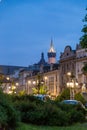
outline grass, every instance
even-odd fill
[[[78,124],[73,126],[65,127],[61,127],[47,126],[43,126],[29,125],[31,124],[27,125],[29,124],[20,123],[18,128],[15,130],[87,130],[87,123],[83,124]]]

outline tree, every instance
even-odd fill
[[[2,87],[4,76],[1,72],[0,75],[0,87]]]
[[[83,48],[87,48],[87,15],[86,13],[84,20],[82,21],[86,23],[83,27],[82,30],[83,34],[84,33],[82,37],[80,39],[80,43],[82,47]],[[87,7],[86,10],[87,12]]]
[[[21,96],[25,95],[26,93],[26,91],[24,90],[20,90],[22,91],[19,91],[18,95]]]
[[[47,86],[44,84],[43,77],[41,74],[38,74],[37,77],[37,82],[35,87],[33,88],[32,89],[34,94],[47,94],[48,90],[47,91]]]
[[[80,92],[76,94],[75,97],[76,100],[81,101],[84,105],[86,102],[82,94]]]
[[[15,108],[10,96],[4,93],[0,90],[0,129],[5,130],[14,130],[20,120],[20,114],[19,113]]]
[[[47,94],[48,90],[47,91],[47,86],[43,85],[40,85],[38,90],[38,87],[32,88],[33,89],[33,93],[36,94]]]
[[[82,69],[83,74],[87,76],[87,63],[85,64],[84,65]]]
[[[55,100],[58,101],[66,100],[70,98],[70,89],[69,88],[65,88],[62,92]]]
[[[85,48],[87,52],[87,15],[87,14],[86,14],[83,20],[84,23],[85,21],[86,24],[83,26],[82,31],[84,33],[82,37],[80,39],[80,46],[81,44],[82,48]],[[84,63],[83,69],[82,67],[83,74],[87,75],[87,63],[85,65]],[[86,10],[87,12],[87,7]]]
[[[0,73],[0,90],[1,88],[3,92],[7,92],[7,87],[9,83],[11,83],[9,79],[8,81],[8,78],[2,73]]]

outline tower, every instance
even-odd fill
[[[53,64],[56,63],[56,52],[54,48],[52,39],[51,38],[50,48],[48,52],[48,62],[49,64]]]
[[[43,72],[43,68],[46,63],[44,57],[44,53],[42,51],[41,56],[41,58],[39,62],[38,63],[38,64],[40,68],[40,72]]]
[[[44,53],[42,52],[41,54],[41,58],[39,62],[37,63],[40,65],[41,65],[44,64],[42,65],[46,64],[44,57]]]

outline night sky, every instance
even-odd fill
[[[79,43],[79,39],[84,34],[80,31],[85,23],[83,22],[82,21],[86,13],[87,13],[85,9],[87,6],[87,0],[0,0],[0,65],[8,65],[27,66],[36,63],[40,60],[41,54],[43,52],[44,52],[44,56],[46,61],[47,61],[47,53],[50,47],[50,42],[52,37],[53,41],[53,42],[57,55],[56,59],[59,60],[60,51],[61,52],[63,52],[66,45],[70,45],[74,50],[75,48],[77,43]]]

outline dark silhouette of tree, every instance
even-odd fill
[[[84,65],[82,69],[83,74],[87,76],[87,63],[85,64]]]
[[[84,47],[86,52],[87,50],[87,14],[86,14],[83,20],[84,23],[85,21],[85,24],[82,29],[83,34],[84,33],[82,37],[80,39],[80,44],[83,49]],[[83,74],[87,75],[87,63],[85,63],[82,69]],[[87,12],[87,7],[86,10]]]
[[[87,14],[86,14],[83,20],[84,23],[85,21],[84,27],[83,25],[82,32],[84,33],[82,37],[80,39],[80,43],[82,47],[83,48],[87,48]],[[87,7],[86,10],[87,12]]]

